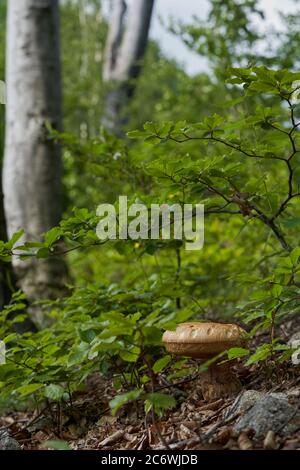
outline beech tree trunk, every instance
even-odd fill
[[[6,77],[7,90],[5,151],[3,177],[4,206],[8,233],[8,237],[21,228],[25,229],[25,241],[39,241],[42,234],[58,223],[61,217],[61,152],[59,146],[48,140],[45,127],[47,121],[57,129],[61,129],[62,114],[61,109],[61,87],[59,37],[59,9],[58,0],[9,0],[7,22],[7,44]],[[66,268],[63,260],[54,259],[48,260],[39,260],[33,259],[25,262],[14,258],[13,265],[19,285],[26,293],[30,301],[42,298],[60,296],[66,277]],[[36,317],[36,321],[42,324],[42,318]]]
[[[154,4],[154,0],[134,0],[131,5],[126,16],[127,6],[125,0],[112,0],[112,9],[106,46],[105,57],[103,69],[103,79],[109,86],[109,90],[106,98],[104,116],[104,126],[109,130],[117,134],[121,133],[122,128],[126,123],[127,119],[126,114],[126,109],[128,102],[134,91],[136,82],[141,70],[141,62],[144,56],[148,40],[151,20]],[[127,20],[125,26],[125,19],[127,15]]]

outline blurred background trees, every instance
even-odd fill
[[[237,3],[229,0],[225,2],[211,1],[207,18],[195,18],[191,24],[186,24],[184,19],[178,24],[170,20],[168,27],[171,32],[182,39],[188,47],[205,58],[208,65],[200,74],[188,75],[182,66],[162,53],[159,44],[151,40],[145,49],[153,2],[139,3],[140,10],[131,7],[123,19],[126,23],[121,26],[122,17],[113,32],[116,19],[112,11],[107,17],[103,13],[103,6],[101,0],[68,0],[60,2],[63,93],[63,108],[65,135],[63,154],[64,169],[63,176],[63,207],[65,215],[70,215],[73,207],[87,207],[92,209],[103,200],[113,202],[122,191],[137,191],[144,195],[150,192],[153,182],[142,171],[150,156],[138,143],[126,142],[130,149],[130,157],[122,144],[100,127],[107,117],[106,106],[118,79],[110,70],[108,58],[112,58],[113,39],[109,42],[110,34],[126,42],[126,28],[133,42],[141,40],[142,48],[132,47],[132,54],[127,61],[129,73],[126,77],[126,103],[117,112],[117,119],[121,119],[124,131],[140,127],[145,121],[185,120],[195,122],[212,113],[235,113],[230,106],[240,96],[235,88],[225,83],[226,69],[231,66],[275,63],[279,67],[287,66],[296,68],[298,59],[297,52],[299,41],[297,12],[284,16],[285,28],[282,33],[264,28],[264,15],[256,1],[251,0]],[[221,233],[241,232],[241,251],[245,253],[247,244],[259,244],[260,234],[247,240],[243,236],[246,230],[236,220],[223,222],[221,218],[208,229],[207,238],[210,242],[206,252],[201,253],[187,263],[188,277],[192,276],[195,286],[202,292],[201,284],[205,281],[205,292],[210,281],[213,293],[231,292],[230,296],[234,298],[238,294],[223,283],[229,264],[239,266],[240,261],[236,261],[229,245],[216,255],[215,245]],[[127,259],[113,250],[108,250],[71,255],[72,274],[80,277],[83,269],[89,279],[126,279],[128,275],[130,284],[136,281],[126,271]],[[5,2],[1,2],[1,8],[0,79],[4,79],[5,19]],[[185,152],[168,148],[170,158],[180,155],[184,158]],[[123,53],[127,45],[118,47],[119,61],[126,60]],[[140,18],[143,23],[143,38],[135,28]],[[0,148],[3,156],[3,119],[1,119]],[[156,270],[150,258],[146,263],[150,273]],[[203,265],[202,274],[194,270],[200,259]],[[223,274],[219,276],[220,284],[215,280],[215,272],[222,273],[222,267],[227,266]],[[141,172],[132,172],[133,165],[140,167]],[[176,269],[167,263],[166,272]],[[123,2],[116,2],[120,9],[123,13]],[[166,261],[162,251],[161,255],[163,266]],[[246,267],[248,262],[246,255],[243,259]],[[189,153],[196,145],[190,144]],[[102,268],[109,262],[110,269]],[[59,204],[55,194],[55,204]]]
[[[104,116],[104,124],[110,132],[120,133],[128,121],[127,110],[128,103],[135,90],[136,85],[136,81],[140,74],[143,60],[148,42],[149,32],[154,3],[154,0],[137,0],[131,4],[128,12],[126,16],[127,5],[125,0],[116,0],[112,5],[110,16],[109,25],[104,58],[103,73],[103,80],[109,87],[105,99],[103,112]]]
[[[60,2],[61,29],[62,99],[64,131],[60,133],[60,111],[58,102],[55,112],[46,113],[49,98],[52,106],[57,101],[51,86],[60,83],[49,73],[38,77],[38,86],[26,88],[28,78],[18,69],[22,102],[28,100],[26,112],[30,123],[30,109],[49,121],[42,138],[30,143],[29,160],[25,167],[21,152],[15,154],[22,162],[12,166],[16,172],[22,167],[20,187],[31,190],[29,201],[11,184],[5,189],[18,199],[20,213],[27,205],[30,216],[20,223],[26,229],[32,218],[31,210],[42,192],[40,175],[30,169],[36,168],[32,161],[39,146],[62,147],[63,191],[62,197],[63,229],[54,230],[48,238],[48,246],[40,247],[39,255],[43,263],[62,234],[72,242],[66,257],[74,287],[73,296],[53,308],[52,319],[58,321],[56,333],[63,346],[59,354],[68,355],[73,344],[79,348],[61,366],[74,378],[73,366],[83,374],[91,367],[88,349],[96,334],[92,328],[98,314],[120,331],[123,319],[130,331],[143,316],[153,315],[146,325],[150,347],[160,345],[156,327],[162,328],[169,317],[181,322],[193,314],[195,318],[230,319],[237,305],[243,305],[252,295],[256,281],[268,284],[284,251],[274,236],[261,223],[259,217],[247,218],[241,209],[243,197],[271,212],[286,193],[287,170],[268,161],[245,160],[232,152],[245,142],[248,147],[258,145],[262,151],[287,151],[281,136],[274,135],[272,124],[285,126],[289,120],[286,103],[284,107],[275,95],[260,94],[244,100],[241,83],[250,86],[245,77],[235,77],[234,83],[226,81],[232,67],[266,65],[277,69],[285,67],[296,70],[299,64],[298,49],[300,45],[298,12],[284,16],[283,32],[267,29],[263,12],[256,1],[210,1],[208,16],[195,18],[188,25],[184,20],[184,6],[182,22],[167,21],[166,28],[198,55],[205,58],[205,65],[200,73],[189,74],[179,62],[165,55],[158,42],[147,38],[154,1],[134,1],[126,17],[122,1],[113,3],[120,7],[115,14],[104,15],[101,0],[67,0]],[[189,254],[177,243],[117,242],[95,247],[95,208],[102,202],[115,203],[120,194],[128,194],[129,202],[160,203],[204,202],[211,211],[207,216],[205,250]],[[180,129],[185,129],[186,123],[198,123],[212,115],[205,123],[221,134],[224,122],[232,126],[233,149],[218,142],[207,146],[194,139],[178,146],[166,138],[173,122]],[[300,215],[296,203],[279,222],[280,230],[289,227],[289,241],[296,243]],[[59,212],[38,230],[46,230],[59,219],[60,192],[52,187],[42,205],[56,208]],[[217,179],[220,193],[231,199],[235,197],[237,206],[232,210],[220,210],[220,199],[216,203],[209,181]],[[5,20],[5,2],[0,3],[0,79],[4,80]],[[127,131],[142,128],[145,121],[148,141],[127,139]],[[1,107],[0,149],[3,161],[4,107]],[[43,111],[28,96],[31,91],[43,97]],[[170,169],[175,174],[186,171],[183,179],[165,178],[164,169]],[[159,123],[165,135],[158,144],[153,123]],[[129,363],[139,357],[140,350],[131,356],[122,351],[121,359]],[[43,168],[56,177],[59,173],[55,163]],[[56,49],[46,46],[45,67]],[[106,346],[96,345],[91,354],[93,358],[104,351]],[[6,70],[18,67],[17,57],[12,56]],[[299,169],[296,164],[293,173],[296,184],[300,183]],[[29,130],[23,125],[21,137],[31,139]],[[266,71],[267,90],[275,78]],[[87,331],[76,328],[86,322],[90,325]],[[204,173],[207,178],[202,186],[198,180]],[[12,214],[8,204],[6,209],[8,222]],[[9,145],[18,143],[11,133]],[[31,73],[37,63],[33,59],[33,66],[28,68]],[[43,210],[37,210],[34,216],[40,217]],[[51,40],[56,43],[57,28]],[[86,370],[80,366],[84,357]],[[20,117],[16,108],[14,120]]]

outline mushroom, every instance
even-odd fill
[[[163,342],[168,352],[181,356],[186,356],[194,358],[208,360],[225,351],[233,347],[243,346],[245,343],[245,330],[234,324],[225,324],[209,322],[190,322],[179,324],[175,331],[165,331],[163,338]],[[240,391],[242,385],[232,370],[232,362],[225,362],[221,364],[214,363],[209,366],[207,371],[202,374],[201,381],[201,388],[204,399],[208,401],[231,395]]]

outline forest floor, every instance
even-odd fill
[[[202,397],[200,382],[200,376],[192,380],[187,380],[165,387],[177,398],[177,408],[170,411],[162,418],[145,417],[142,403],[137,402],[125,405],[115,417],[111,415],[108,403],[116,394],[111,382],[94,375],[87,381],[86,391],[74,394],[72,404],[65,407],[47,406],[41,411],[27,412],[14,412],[0,418],[0,429],[6,429],[24,450],[44,449],[46,440],[63,440],[74,450],[173,449],[183,450],[190,449],[245,449],[300,449],[300,365],[255,365],[248,367],[237,366],[236,370],[244,388],[238,396],[207,402]],[[299,330],[299,320],[284,324],[285,334],[290,335]],[[263,339],[258,336],[254,339],[258,343]]]

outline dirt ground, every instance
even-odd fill
[[[115,417],[111,415],[108,403],[116,394],[111,381],[105,381],[97,373],[88,380],[85,392],[74,394],[72,403],[62,407],[53,404],[32,412],[14,412],[0,418],[0,428],[7,429],[12,437],[17,440],[24,450],[43,449],[46,440],[63,440],[73,450],[113,450],[134,449],[138,450],[161,449],[185,450],[190,449],[284,449],[300,449],[300,428],[294,433],[281,435],[270,429],[266,435],[257,440],[250,428],[237,433],[233,427],[242,414],[227,414],[237,397],[223,398],[207,403],[202,396],[199,376],[166,385],[167,381],[163,379],[162,392],[173,394],[177,401],[177,407],[166,414],[163,418],[145,417],[142,403],[136,402],[124,406]],[[248,390],[258,391],[263,393],[280,392],[293,397],[294,403],[300,410],[300,367],[292,364],[277,365],[264,363],[245,367],[240,364],[236,365],[236,372],[243,386],[243,391]],[[297,331],[299,320],[284,324],[284,329],[287,336]],[[254,341],[258,344],[264,339],[259,335]]]

